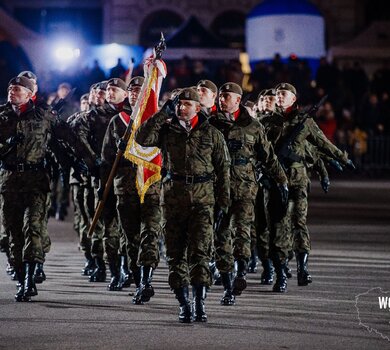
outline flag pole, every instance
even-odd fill
[[[95,210],[94,216],[88,231],[88,237],[91,237],[96,227],[98,221],[102,213],[104,206],[109,194],[114,178],[116,174],[119,162],[125,151],[118,149],[117,151],[115,160],[113,164],[108,178],[104,186],[104,190],[102,198],[98,200],[97,206]],[[155,46],[153,50],[153,54],[152,58],[155,61],[161,58],[163,52],[166,48],[165,38],[161,32],[160,42]],[[143,85],[134,109],[132,115],[136,116],[139,112],[140,105],[141,101],[142,93],[147,87],[148,83],[146,80],[150,80],[146,78]],[[129,123],[124,134],[121,139],[123,142],[127,144],[131,135],[132,129],[132,123]]]

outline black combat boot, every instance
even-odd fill
[[[121,258],[120,275],[120,283],[122,286],[122,288],[128,288],[131,286],[131,282],[133,282],[133,276],[128,267],[128,260],[126,255],[121,255],[120,258]]]
[[[150,298],[154,296],[154,290],[152,285],[151,285],[153,273],[153,271],[152,267],[148,266],[141,266],[140,269],[141,276],[141,280],[139,286],[136,291],[136,294],[133,299],[133,303],[138,305],[150,301]]]
[[[288,279],[292,278],[292,271],[289,265],[289,258],[286,258],[285,269],[286,276]]]
[[[98,257],[95,258],[95,263],[96,267],[92,274],[90,275],[89,280],[91,282],[105,282],[106,280],[106,268],[105,263],[102,258]]]
[[[207,315],[205,311],[205,307],[204,302],[206,298],[207,294],[206,291],[206,287],[202,285],[195,285],[197,286],[193,286],[193,309],[194,313],[193,314],[195,323],[196,322],[207,322]]]
[[[112,261],[109,262],[109,267],[111,275],[111,279],[109,285],[107,286],[107,290],[112,291],[118,291],[122,289],[121,285],[119,284],[120,280],[120,274],[119,261],[118,257],[114,257]]]
[[[275,268],[276,276],[276,281],[273,287],[273,292],[283,293],[287,291],[287,277],[285,272],[286,266],[286,265],[284,261],[283,262],[279,259],[275,259],[273,262]]]
[[[274,276],[274,269],[271,261],[268,257],[267,259],[262,259],[261,262],[263,267],[263,271],[261,275],[261,279],[260,284],[265,285],[272,285]]]
[[[86,260],[84,267],[81,271],[81,275],[84,276],[88,276],[92,275],[96,267],[95,262],[95,260],[94,260],[89,252],[85,252],[85,256]]]
[[[141,270],[140,268],[136,268],[138,269],[132,271],[133,275],[134,281],[136,288],[135,294],[132,300],[132,303],[135,304],[139,305],[143,304],[143,303],[140,297],[136,297],[141,295]],[[133,295],[132,291],[131,293],[130,291],[129,295]]]
[[[179,302],[180,307],[179,316],[179,322],[184,323],[192,323],[193,321],[193,316],[191,304],[188,299],[189,295],[188,285],[174,290],[176,297]]]
[[[7,274],[11,276],[15,273],[15,271],[14,267],[11,262],[7,262],[6,271]]]
[[[227,306],[236,304],[235,303],[235,296],[233,295],[232,286],[232,273],[221,273],[221,277],[222,283],[224,287],[224,293],[222,298],[220,302],[222,306],[223,305],[227,305]]]
[[[252,251],[251,249],[251,256],[248,265],[248,273],[256,273],[257,271],[258,262],[258,258],[256,252],[257,251],[253,249]]]
[[[247,263],[244,259],[240,259],[236,261],[235,260],[236,276],[233,282],[233,295],[238,296],[242,294],[242,291],[246,289],[247,285],[246,279],[247,267]]]
[[[37,284],[44,283],[42,282],[46,280],[46,276],[45,273],[43,269],[43,263],[37,263],[34,275],[34,282]]]
[[[312,278],[308,271],[307,265],[308,261],[308,253],[304,252],[305,253],[297,253],[296,259],[297,261],[297,276],[298,286],[306,286],[310,283],[312,283]]]
[[[24,262],[24,269],[25,273],[24,284],[24,292],[23,297],[27,299],[33,296],[39,295],[38,294],[37,289],[34,280],[34,272],[36,267],[36,263],[34,262]]]
[[[15,273],[17,277],[18,282],[16,286],[17,286],[17,291],[15,295],[15,301],[17,302],[28,301],[31,299],[30,297],[26,298],[24,296],[24,286],[25,272],[23,267],[18,267],[20,268],[15,268]]]

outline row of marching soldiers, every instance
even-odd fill
[[[155,115],[142,124],[135,135],[135,140],[142,146],[160,148],[162,153],[162,180],[150,186],[141,205],[136,185],[137,166],[124,157],[120,159],[113,186],[106,201],[101,218],[90,239],[87,233],[97,201],[102,198],[105,184],[118,150],[124,151],[127,145],[122,138],[129,122],[145,78],[133,77],[128,85],[116,78],[92,85],[88,95],[81,97],[84,110],[70,117],[66,123],[36,97],[38,79],[30,72],[23,72],[9,82],[7,104],[0,107],[0,184],[2,224],[1,236],[9,239],[7,251],[18,281],[15,301],[28,301],[37,294],[36,281],[42,281],[42,267],[50,245],[46,227],[50,189],[45,160],[49,150],[61,165],[73,167],[71,182],[75,209],[75,221],[86,263],[82,272],[92,282],[106,282],[106,262],[112,275],[107,290],[120,290],[134,281],[137,289],[132,300],[133,304],[143,304],[153,298],[152,276],[159,263],[159,238],[163,231],[169,275],[168,282],[180,304],[179,322],[206,321],[205,299],[214,277],[218,275],[224,290],[220,303],[227,306],[235,304],[235,299],[245,290],[248,265],[256,249],[263,267],[261,284],[273,284],[273,291],[282,293],[287,290],[287,280],[291,272],[287,263],[296,254],[298,286],[308,285],[312,280],[308,270],[308,257],[311,249],[309,232],[306,225],[308,186],[313,168],[319,172],[323,189],[327,192],[330,184],[326,166],[355,168],[352,161],[326,138],[315,122],[298,108],[297,92],[292,84],[284,83],[260,93],[254,110],[241,103],[243,92],[238,84],[227,82],[219,88],[210,80],[200,80],[196,86],[176,90]],[[189,285],[193,291],[193,303],[189,299]],[[66,146],[67,153],[60,146]]]

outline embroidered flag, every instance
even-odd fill
[[[145,79],[143,84],[136,104],[133,110],[131,117],[133,121],[132,130],[124,156],[137,165],[137,172],[136,185],[141,202],[143,204],[145,194],[150,186],[161,179],[160,171],[162,162],[160,149],[156,147],[143,147],[135,142],[135,133],[141,124],[158,111],[158,102],[162,81],[166,76],[167,72],[165,63],[160,59],[155,59],[151,57],[144,62],[144,73]]]

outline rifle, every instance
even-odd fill
[[[312,118],[313,113],[316,113],[326,100],[328,96],[324,95],[318,103],[310,107],[306,108],[299,113],[300,119],[297,125],[293,129],[276,153],[279,160],[285,171],[289,165],[294,162],[300,162],[303,158],[297,154],[293,150],[292,145],[296,139],[303,129],[305,123],[307,119]]]
[[[104,186],[104,191],[101,199],[99,199],[94,215],[93,219],[88,231],[88,237],[91,237],[96,227],[98,221],[101,215],[106,201],[109,195],[110,191],[117,169],[119,162],[125,151],[124,149],[118,148],[114,162],[107,180]],[[160,42],[154,47],[153,52],[153,59],[156,60],[161,58],[163,52],[166,48],[165,38],[161,32]],[[130,138],[132,130],[132,123],[129,123],[124,134],[120,140],[120,144],[121,143],[127,144]],[[142,95],[142,91],[146,85],[146,79],[141,90],[138,100],[134,109],[138,113],[140,102],[140,98]]]

